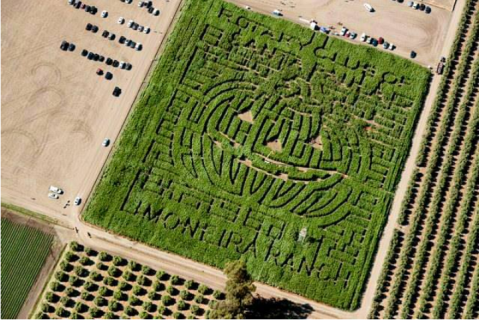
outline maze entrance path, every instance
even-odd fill
[[[123,135],[118,148],[87,209],[85,220],[125,235],[215,266],[223,266],[226,261],[244,256],[255,279],[269,283],[343,309],[353,309],[359,306],[360,297],[409,147],[415,123],[427,90],[429,74],[427,70],[403,59],[368,48],[352,45],[311,31],[288,22],[248,12],[221,1],[188,1],[167,48]]]

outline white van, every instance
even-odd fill
[[[59,188],[52,185],[51,187],[50,185],[49,191],[57,194],[63,194],[63,190]]]
[[[369,4],[368,3],[364,3],[364,6],[368,12],[374,12],[374,11],[373,7]]]

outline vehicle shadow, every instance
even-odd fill
[[[304,319],[308,317],[314,310],[309,304],[299,304],[286,299],[256,297],[250,310],[250,314],[246,318],[257,319]]]

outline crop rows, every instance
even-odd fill
[[[400,240],[393,241],[378,286],[370,317],[376,318],[477,318],[479,314],[479,298],[477,294],[479,247],[478,211],[479,205],[479,66],[479,12],[477,0],[469,0],[467,4],[439,92],[429,122],[415,172],[404,201],[396,232]]]
[[[426,69],[398,57],[361,46],[355,46],[288,22],[246,11],[219,0],[197,1],[188,1],[176,28],[149,84],[126,127],[117,149],[86,210],[85,220],[130,237],[218,267],[223,267],[227,261],[244,257],[253,278],[344,309],[357,309],[376,248],[410,144],[416,121],[427,91],[430,74]]]
[[[2,241],[1,248],[2,252],[1,267],[1,319],[12,319],[16,318],[22,307],[48,255],[52,243],[53,237],[30,227],[12,222],[7,219],[1,219],[1,225]]]
[[[208,317],[209,308],[219,300],[224,299],[224,294],[218,290],[214,291],[206,286],[191,280],[185,280],[175,275],[171,275],[161,270],[156,270],[131,260],[127,260],[119,256],[112,256],[105,252],[98,252],[90,248],[86,248],[73,241],[60,260],[35,312],[35,317],[39,319],[46,318],[62,318],[81,319],[85,318],[124,319],[133,318],[150,319],[154,317],[159,319],[168,318],[182,319],[189,318],[203,318]]]

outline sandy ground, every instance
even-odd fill
[[[127,4],[117,1],[87,0],[88,4],[96,6],[99,10],[96,16],[74,8],[65,0],[46,0],[41,4],[26,0],[3,0],[2,5],[2,124],[1,128],[2,142],[2,200],[42,213],[49,213],[56,217],[66,214],[65,204],[69,199],[72,203],[77,194],[86,200],[111,148],[102,147],[102,141],[108,137],[114,143],[141,85],[179,5],[180,0],[155,0],[153,5],[161,10],[160,16],[153,16],[144,9],[137,6],[137,2]],[[91,61],[80,55],[82,48],[121,61],[130,62],[133,66],[131,71],[114,68],[103,63]],[[116,23],[120,16],[151,28],[151,34],[145,34]],[[143,51],[137,51],[119,44],[118,40],[121,35],[143,44]],[[58,201],[47,198],[50,184],[62,188],[66,192]],[[63,52],[59,47],[63,40],[77,44],[74,52]],[[114,78],[110,81],[95,74],[97,68],[112,72]],[[100,36],[105,29],[116,34],[116,38],[113,42]],[[87,23],[97,25],[100,29],[96,34],[84,30]],[[124,91],[118,99],[111,93],[116,85]],[[100,14],[103,9],[110,13],[106,19],[101,18]]]
[[[281,10],[284,18],[309,27],[308,21],[314,19],[320,26],[333,27],[333,32],[340,32],[343,25],[359,35],[355,40],[349,40],[353,43],[363,43],[358,39],[363,32],[377,39],[382,36],[387,42],[392,43],[397,47],[394,51],[389,51],[409,59],[411,50],[418,54],[414,60],[422,65],[435,67],[439,61],[452,14],[449,10],[433,6],[431,14],[409,8],[406,0],[402,3],[389,0],[367,0],[362,1],[356,0],[227,0],[242,7],[250,6],[252,11],[270,14],[276,9]],[[376,11],[372,13],[367,12],[363,5],[367,1]],[[453,0],[438,0],[435,2],[446,3],[453,2]],[[382,46],[377,47],[383,50]]]

